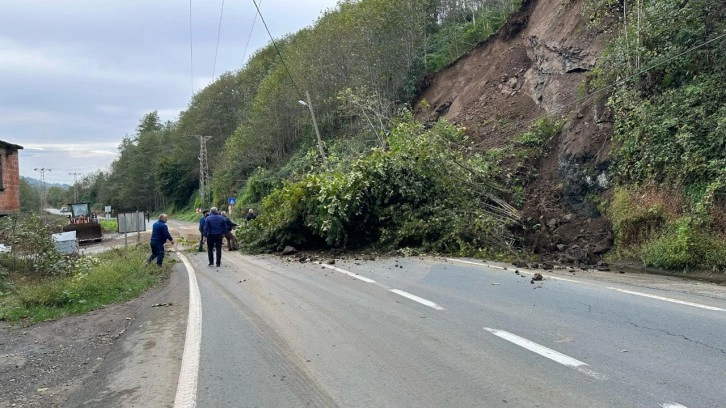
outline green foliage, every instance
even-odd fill
[[[357,247],[375,245],[388,249],[403,247],[419,247],[429,251],[475,254],[506,251],[512,243],[505,227],[516,220],[516,214],[507,212],[498,200],[499,191],[492,177],[495,169],[491,163],[480,157],[464,155],[466,139],[461,130],[442,122],[427,130],[407,116],[397,122],[384,149],[376,148],[347,167],[340,166],[309,174],[300,181],[286,183],[263,200],[261,214],[242,240],[252,250],[279,249],[286,245],[309,246]]]
[[[317,241],[311,231],[306,228],[304,222],[305,208],[312,195],[303,182],[291,183],[287,182],[282,186],[263,199],[261,214],[251,223],[249,229],[237,229],[237,235],[245,248],[252,251],[278,250],[287,245],[294,245],[298,247],[309,246],[314,246],[313,241]]]
[[[630,253],[656,265],[674,269],[717,268],[720,263],[709,260],[719,252],[723,239],[712,233],[714,226],[711,214],[719,210],[714,207],[716,198],[726,193],[726,92],[722,85],[726,79],[726,50],[723,35],[726,29],[726,10],[718,0],[688,0],[673,2],[650,0],[626,3],[608,0],[599,0],[588,4],[588,11],[600,17],[609,12],[621,23],[620,32],[601,59],[592,82],[601,87],[613,86],[613,91],[608,103],[614,114],[614,126],[611,173],[616,185],[655,186],[670,193],[670,197],[660,197],[656,203],[645,200],[624,200],[625,193],[616,194],[610,213],[616,230],[620,254],[631,244]],[[669,203],[682,199],[679,209],[669,208]]]
[[[39,189],[32,186],[25,177],[20,177],[20,182],[19,186],[20,194],[20,208],[22,212],[26,213],[40,210],[40,193]]]
[[[279,181],[272,175],[270,171],[259,167],[247,180],[244,187],[239,195],[239,202],[242,206],[247,207],[254,206],[262,202],[263,198],[270,194],[279,184]]]
[[[620,183],[644,184],[654,182],[686,187],[693,184],[719,184],[714,189],[723,191],[726,186],[726,109],[723,102],[726,98],[726,92],[721,84],[726,80],[726,55],[723,39],[713,41],[726,30],[726,10],[715,0],[668,2],[645,0],[639,3],[641,10],[627,9],[622,34],[602,58],[598,71],[609,82],[617,85],[610,100],[610,106],[615,113],[613,173]],[[647,16],[637,25],[638,15]],[[609,6],[610,2],[599,1],[604,6]]]
[[[46,191],[46,202],[49,207],[60,208],[64,206],[68,203],[72,202],[73,198],[72,190],[65,187],[55,186],[49,186]]]
[[[497,166],[502,165],[501,170],[497,172],[497,177],[508,191],[507,198],[515,207],[520,208],[524,203],[524,195],[525,187],[537,177],[536,171],[532,170],[536,163],[547,151],[546,146],[549,141],[561,132],[564,120],[560,118],[543,117],[534,122],[526,132],[519,135],[502,147],[490,149],[485,153],[486,159]],[[507,172],[504,168],[512,169]]]
[[[480,7],[473,16],[461,13],[459,18],[452,18],[431,36],[425,56],[426,61],[425,68],[428,73],[438,72],[472,49],[480,42],[484,40],[501,28],[514,7],[519,7],[521,1],[517,1],[510,7],[498,7],[490,5]]]
[[[516,137],[515,140],[516,145],[521,147],[542,150],[547,142],[553,137],[561,132],[564,121],[563,119],[556,120],[546,117],[542,117],[533,123],[528,130],[528,131]]]
[[[108,220],[101,218],[99,218],[99,224],[101,225],[103,232],[117,232],[118,230],[118,223],[116,219],[114,218]]]
[[[663,201],[658,197],[650,192],[644,192],[630,191],[624,188],[616,188],[608,212],[609,217],[612,223],[615,237],[616,250],[620,256],[629,257],[638,256],[640,250],[653,236],[657,236],[663,231],[670,216]]]
[[[0,218],[0,241],[11,247],[13,251],[0,254],[0,264],[11,270],[21,271],[27,275],[40,276],[59,276],[68,274],[70,269],[65,257],[56,250],[52,237],[53,227],[35,214],[30,213],[16,216]]]
[[[638,259],[649,265],[676,270],[687,270],[706,269],[722,272],[726,271],[726,236],[719,232],[708,215],[689,213],[682,210],[684,204],[671,192],[651,187],[647,189],[637,190],[630,190],[623,188],[616,188],[608,212],[615,234],[616,256],[621,257]]]
[[[642,259],[645,264],[675,270],[690,270],[707,268],[717,272],[726,272],[726,241],[704,232],[699,222],[688,216],[684,216],[670,223],[662,234],[645,245],[642,251]]]
[[[726,98],[726,93],[714,75],[695,76],[691,83],[680,88],[668,90],[647,100],[639,98],[631,90],[621,90],[612,97],[611,104],[618,115],[614,136],[617,146],[614,158],[614,174],[623,182],[643,183],[647,181],[666,182],[673,185],[718,182],[726,188],[726,134],[722,126],[726,119],[726,108],[722,103]]]
[[[0,320],[15,321],[23,320],[30,323],[35,323],[68,315],[85,313],[112,303],[122,302],[137,296],[155,284],[167,274],[171,264],[166,262],[164,268],[142,266],[146,256],[146,246],[142,245],[113,250],[94,257],[81,257],[75,260],[73,272],[65,276],[57,276],[31,280],[17,279],[9,292],[0,294]]]

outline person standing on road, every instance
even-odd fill
[[[214,252],[216,252],[216,266],[221,267],[222,245],[222,240],[225,234],[227,226],[225,218],[220,215],[216,207],[212,207],[210,210],[210,214],[206,217],[204,229],[204,239],[206,239],[209,264],[209,266],[215,265],[214,258]]]
[[[238,249],[237,245],[237,241],[233,231],[238,225],[232,221],[227,215],[226,211],[222,211],[221,214],[225,219],[226,225],[226,231],[224,236],[227,240],[228,247],[228,251],[233,251]]]
[[[209,211],[207,209],[203,209],[205,210],[202,210],[202,215],[199,221],[200,242],[199,243],[198,252],[202,252],[203,250],[204,238],[204,229],[206,218],[207,215]]]
[[[152,227],[152,231],[150,241],[150,245],[152,253],[150,257],[147,259],[146,264],[149,265],[156,257],[156,262],[159,267],[161,267],[165,253],[164,246],[167,240],[174,244],[173,238],[169,232],[168,227],[166,224],[168,217],[166,214],[162,213]]]

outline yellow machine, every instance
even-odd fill
[[[86,202],[84,203],[73,203],[68,205],[71,213],[69,217],[69,224],[63,227],[63,232],[76,231],[76,239],[78,242],[101,241],[103,236],[102,229],[95,214],[92,213],[90,203]]]

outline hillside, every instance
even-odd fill
[[[249,251],[276,251],[288,245],[320,249],[335,248],[418,251],[480,257],[536,258],[574,264],[596,264],[608,253],[608,259],[629,259],[670,270],[726,269],[726,93],[721,85],[726,78],[726,11],[717,0],[620,2],[611,0],[478,0],[472,1],[346,0],[314,24],[259,51],[237,72],[226,74],[196,94],[177,122],[161,123],[157,111],[143,116],[136,135],[125,139],[109,174],[95,177],[82,192],[116,208],[182,209],[225,205],[227,197],[237,197],[239,207],[254,207],[260,216],[242,240]],[[200,151],[207,152],[209,177],[200,168]],[[187,135],[210,135],[206,145]],[[155,147],[166,144],[173,146],[168,155]],[[308,98],[310,109],[300,109],[302,100]]]
[[[24,181],[28,183],[28,185],[35,187],[39,187],[43,184],[40,180],[28,177],[21,177],[21,179],[26,180]],[[46,187],[57,187],[66,188],[66,189],[71,187],[70,185],[63,183],[51,183],[45,182]]]
[[[583,1],[557,0],[524,1],[519,13],[512,17],[499,33],[429,80],[418,101],[426,101],[431,109],[418,110],[419,117],[431,121],[441,117],[464,127],[479,151],[504,147],[516,135],[524,133],[539,117],[563,115],[565,123],[560,134],[547,143],[545,153],[532,162],[516,164],[511,170],[513,174],[528,173],[535,176],[526,184],[522,214],[527,245],[543,259],[594,264],[613,244],[612,228],[590,198],[607,190],[612,119],[602,101],[595,95],[578,98],[578,89],[594,66],[607,40],[607,36],[588,27],[582,12]]]

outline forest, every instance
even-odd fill
[[[249,251],[277,250],[286,245],[314,248],[374,248],[514,259],[531,256],[519,233],[525,227],[518,215],[524,201],[521,186],[506,179],[504,165],[489,152],[473,150],[466,130],[442,119],[435,123],[422,122],[414,113],[425,101],[413,102],[434,76],[495,34],[511,17],[535,0],[346,0],[320,17],[313,26],[273,41],[258,51],[237,72],[227,72],[195,94],[177,120],[162,123],[156,111],[141,117],[135,134],[125,137],[110,171],[91,174],[70,189],[50,194],[110,205],[117,209],[181,212],[226,203],[227,197],[236,197],[238,207],[256,207],[260,216],[252,229],[240,232]],[[582,3],[582,18],[609,37],[609,45],[577,91],[604,94],[613,117],[610,174],[612,182],[607,191],[592,199],[612,225],[615,243],[611,256],[671,269],[726,270],[726,102],[726,12],[719,0],[595,0]],[[561,117],[545,117],[514,138],[512,158],[542,153],[547,141],[562,128]],[[35,189],[25,185],[23,203],[31,202]],[[567,0],[564,7],[580,2]]]

